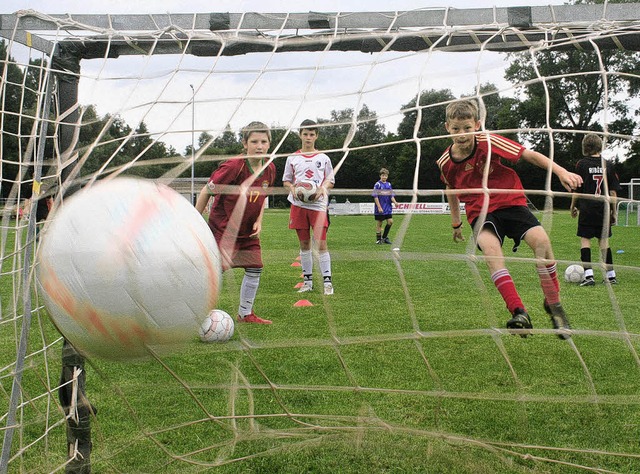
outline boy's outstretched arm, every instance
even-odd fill
[[[532,150],[526,149],[521,156],[524,160],[546,170],[550,167],[552,171],[559,179],[561,183],[565,188],[569,192],[579,187],[583,181],[581,176],[577,174],[568,171],[564,168],[548,158],[548,157],[538,152]]]

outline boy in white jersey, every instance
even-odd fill
[[[287,158],[283,176],[283,186],[289,190],[288,200],[291,204],[289,228],[295,229],[299,240],[302,271],[304,280],[299,292],[307,292],[313,290],[313,269],[312,236],[317,248],[320,268],[323,279],[324,295],[333,295],[331,260],[327,244],[326,236],[329,224],[327,209],[328,203],[328,190],[333,188],[335,181],[332,163],[327,155],[316,150],[315,143],[318,137],[318,130],[317,123],[311,120],[304,120],[300,127],[301,149]],[[304,180],[312,180],[317,184],[318,190],[315,201],[305,202],[298,200],[294,192],[295,183]]]

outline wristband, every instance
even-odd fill
[[[452,228],[455,230],[460,229],[462,227],[463,223],[461,222],[457,225],[452,225]]]

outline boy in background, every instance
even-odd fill
[[[597,134],[589,133],[583,138],[582,145],[583,158],[576,164],[576,173],[583,178],[583,184],[576,192],[596,196],[608,193],[613,198],[608,202],[598,199],[581,198],[574,192],[571,202],[571,216],[575,219],[579,214],[577,234],[581,241],[581,248],[580,252],[582,264],[585,270],[584,279],[579,285],[583,287],[595,285],[593,269],[591,263],[591,239],[597,238],[602,259],[605,263],[606,273],[605,283],[617,284],[616,274],[613,265],[612,251],[609,245],[609,239],[612,234],[610,226],[616,222],[616,199],[620,186],[618,179],[612,168],[601,158],[602,146],[602,140]]]
[[[303,277],[303,286],[297,291],[302,292],[313,291],[313,269],[312,236],[318,251],[318,259],[323,281],[324,295],[332,295],[334,291],[332,280],[331,261],[327,243],[327,232],[329,224],[328,211],[328,191],[333,188],[335,181],[333,168],[330,158],[316,149],[315,144],[318,137],[318,127],[316,122],[307,119],[300,124],[301,149],[287,158],[283,176],[283,187],[289,190],[288,200],[291,204],[289,228],[296,231],[299,242],[301,262]],[[295,183],[304,180],[313,180],[319,188],[314,202],[301,202],[294,193]]]
[[[389,171],[385,168],[380,169],[380,180],[375,183],[372,194],[375,203],[374,210],[374,218],[376,222],[376,244],[391,244],[392,242],[388,237],[390,229],[393,224],[392,211],[393,213],[393,205],[397,205],[391,184],[388,180]],[[384,232],[382,229],[382,222],[385,222]]]

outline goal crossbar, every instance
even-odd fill
[[[640,3],[596,5],[561,5],[467,9],[439,8],[392,12],[279,13],[231,13],[96,15],[46,15],[30,10],[0,15],[0,36],[23,44],[48,54],[56,51],[50,32],[55,30],[58,44],[66,45],[81,59],[147,54],[192,54],[196,56],[239,55],[254,52],[318,51],[323,50],[373,52],[383,51],[420,51],[431,49],[454,52],[488,50],[505,52],[526,50],[538,44],[552,44],[555,49],[592,49],[596,44],[598,48],[640,51]],[[104,31],[117,32],[107,36]]]

